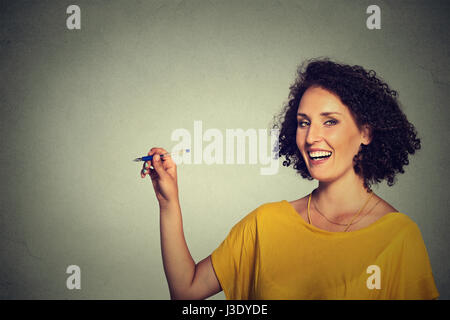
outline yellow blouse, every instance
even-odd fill
[[[218,279],[227,299],[433,299],[439,296],[434,280],[426,248],[417,224],[404,214],[397,212],[389,213],[367,227],[356,231],[348,232],[328,232],[307,223],[287,200],[263,204],[252,211],[233,227],[227,237],[211,255],[212,263]]]

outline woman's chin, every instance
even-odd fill
[[[334,181],[334,179],[328,175],[312,175],[313,179],[314,179],[320,182],[330,182]]]
[[[311,177],[316,180],[323,182],[330,182],[334,180],[334,176],[331,175],[329,169],[328,171],[324,170],[323,171],[316,168],[311,169],[309,168],[308,170]]]

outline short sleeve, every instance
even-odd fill
[[[416,300],[436,299],[439,295],[434,280],[427,250],[424,243],[421,233],[417,225],[414,223],[410,228],[405,238],[405,241],[403,246],[404,250],[402,256],[402,270],[399,276],[399,280],[401,284],[401,290],[399,290],[400,295],[399,299]]]
[[[212,262],[214,270],[227,299],[236,300],[243,300],[248,299],[252,289],[254,276],[256,251],[257,218],[257,213],[258,209],[255,209],[235,225],[231,230],[226,238],[211,255]]]

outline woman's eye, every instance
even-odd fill
[[[299,127],[304,127],[307,122],[305,121],[299,121],[298,124]]]
[[[339,122],[335,120],[329,120],[324,123],[326,124],[331,125],[335,125]],[[299,121],[298,124],[299,127],[304,127],[308,125],[308,122],[306,121]]]

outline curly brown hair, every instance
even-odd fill
[[[306,90],[312,86],[317,86],[327,90],[339,96],[343,104],[347,106],[354,117],[359,129],[367,124],[371,130],[372,142],[368,145],[362,144],[360,152],[354,157],[354,169],[356,174],[362,175],[365,188],[369,189],[373,183],[379,183],[386,178],[388,186],[394,185],[396,173],[404,173],[403,167],[409,164],[408,154],[413,154],[422,147],[415,128],[408,120],[406,116],[401,110],[397,92],[390,89],[388,85],[379,78],[374,70],[366,71],[363,67],[356,65],[352,66],[334,62],[327,58],[305,60],[298,68],[296,81],[290,87],[289,101],[275,118],[273,128],[279,129],[279,141],[274,151],[280,156],[286,156],[282,166],[289,167],[293,161],[293,167],[304,179],[313,180],[296,143],[297,121],[296,116],[300,101]]]

